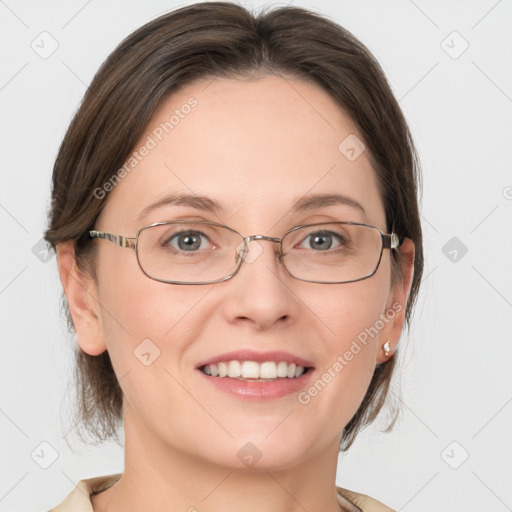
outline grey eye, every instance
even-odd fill
[[[195,251],[200,249],[204,249],[208,241],[208,237],[202,233],[198,231],[187,231],[173,235],[167,242],[172,248],[182,251]]]
[[[305,238],[301,245],[306,249],[321,250],[319,251],[328,250],[332,248],[338,243],[339,245],[342,241],[341,237],[337,234],[332,232],[326,231],[321,232],[316,232],[309,235]]]

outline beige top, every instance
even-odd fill
[[[76,487],[66,498],[62,503],[48,512],[93,512],[92,504],[90,499],[93,494],[97,494],[109,488],[121,477],[121,473],[81,480]],[[337,487],[338,493],[359,509],[362,512],[394,512],[392,509],[373,499],[367,496]]]

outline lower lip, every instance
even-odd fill
[[[310,369],[300,377],[291,379],[285,378],[267,382],[257,382],[243,381],[227,377],[214,377],[207,375],[200,370],[198,370],[200,374],[218,389],[225,392],[240,398],[258,401],[262,401],[280,398],[293,393],[297,393],[307,386],[315,369]]]

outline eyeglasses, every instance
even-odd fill
[[[279,244],[277,254],[281,263],[290,275],[299,280],[315,283],[338,284],[359,281],[374,276],[380,263],[384,249],[397,250],[404,240],[394,233],[384,235],[377,227],[353,222],[327,222],[298,226],[291,229],[280,238],[259,235],[245,236],[231,228],[214,222],[178,220],[154,223],[140,229],[134,238],[93,230],[88,232],[91,238],[105,239],[120,247],[134,249],[141,269],[146,276],[157,281],[173,284],[210,284],[229,280],[237,274],[243,261],[251,263],[263,252],[260,245],[249,250],[249,242],[264,240]]]

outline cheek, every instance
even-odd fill
[[[179,404],[183,407],[187,407],[189,398],[176,383],[175,377],[181,382],[182,367],[187,359],[187,350],[194,340],[199,338],[204,325],[202,320],[205,310],[201,303],[201,298],[208,292],[207,288],[182,287],[174,286],[152,280],[142,274],[129,280],[118,279],[109,283],[107,279],[103,284],[100,295],[103,305],[103,331],[106,338],[106,343],[113,367],[123,393],[123,399],[130,404],[132,410],[138,411],[145,424],[150,425],[157,410],[163,419],[170,411],[164,412],[166,404]],[[170,415],[163,424],[170,425],[172,417]],[[152,429],[162,428],[153,424]],[[172,427],[179,433],[179,426]],[[118,271],[117,275],[122,277],[123,273]]]
[[[381,344],[380,334],[381,316],[385,309],[389,291],[388,271],[379,273],[367,280],[326,289],[317,295],[308,297],[308,305],[320,319],[325,335],[321,339],[323,355],[321,367],[312,386],[301,399],[301,403],[314,403],[319,416],[329,413],[338,419],[337,425],[345,425],[355,413],[365,394],[375,370],[377,353]]]
[[[389,262],[383,262],[382,266],[375,275],[368,279],[359,282],[328,286],[319,290],[316,294],[308,297],[307,303],[311,305],[311,309],[319,315],[326,328],[329,351],[345,352],[356,342],[363,349],[374,346],[378,334],[381,316],[385,311],[390,291],[390,285]],[[352,352],[368,355],[370,351],[364,350],[358,352],[356,347]]]
[[[208,291],[206,287],[202,289],[161,283],[151,279],[144,275],[138,266],[135,254],[128,251],[119,255],[109,251],[102,259],[97,271],[99,286],[99,298],[101,306],[102,326],[108,350],[117,374],[122,375],[146,362],[161,358],[159,362],[167,361],[171,355],[178,360],[185,349],[185,342],[202,323],[193,320],[195,306]],[[144,356],[141,361],[141,355],[149,352],[150,356]],[[172,355],[169,348],[172,344]]]

